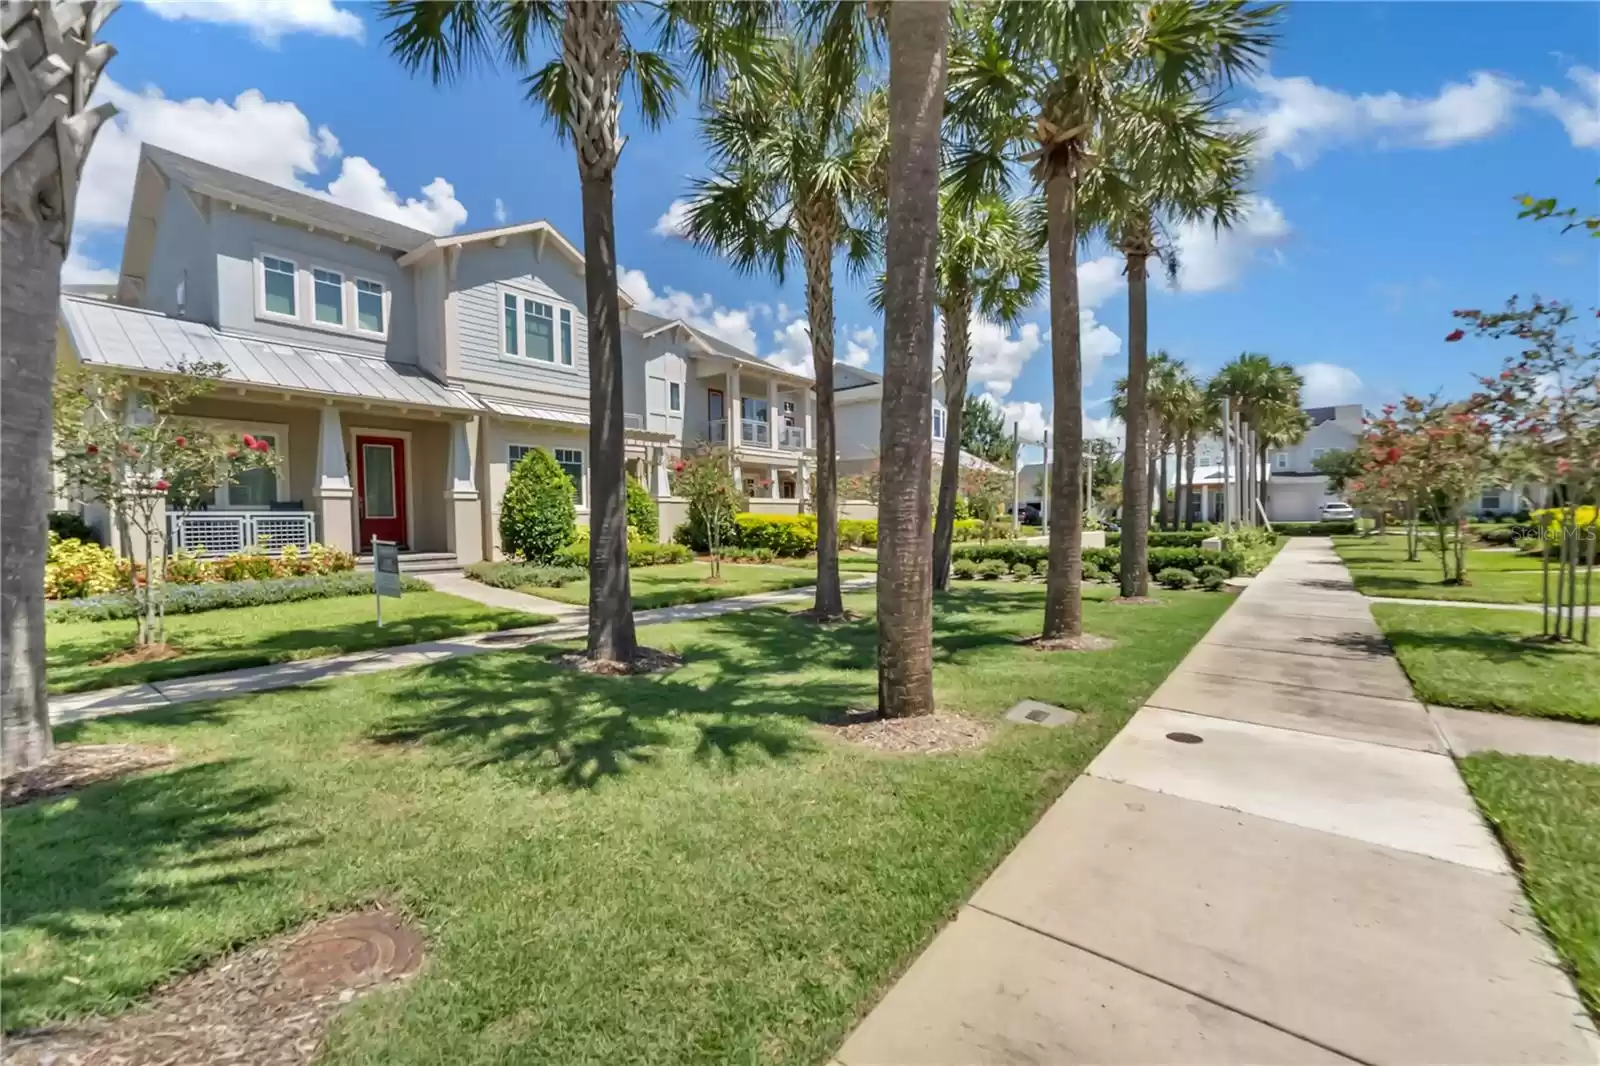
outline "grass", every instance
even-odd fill
[[[138,628],[135,621],[49,623],[46,630],[47,670],[51,692],[64,693],[326,656],[355,650],[412,643],[468,633],[536,625],[554,620],[550,617],[490,607],[432,590],[384,601],[384,627],[376,627],[373,597],[353,596],[167,616],[166,640],[181,650],[181,656],[159,661],[114,663],[100,661],[132,645]]]
[[[1537,613],[1375,603],[1372,611],[1410,678],[1419,699],[1429,703],[1537,717],[1558,718],[1600,723],[1600,643],[1587,646],[1574,643],[1548,644],[1533,640],[1541,634],[1541,619]]]
[[[936,693],[941,708],[995,722],[1018,699],[1041,696],[1083,713],[1071,729],[1004,726],[984,749],[941,756],[885,756],[821,737],[813,721],[875,700],[876,633],[871,593],[845,598],[862,620],[825,629],[777,608],[641,629],[642,642],[684,654],[686,667],[641,679],[590,676],[556,667],[553,646],[478,656],[285,691],[83,723],[57,731],[63,740],[173,744],[182,760],[171,770],[92,786],[73,796],[4,811],[0,948],[5,1028],[127,1008],[167,976],[325,912],[390,899],[415,918],[428,935],[428,965],[404,990],[360,1000],[335,1022],[322,1063],[756,1063],[813,1065],[827,1058],[865,1010],[1226,608],[1226,596],[1165,593],[1166,610],[1128,610],[1103,603],[1112,591],[1095,589],[1084,610],[1088,629],[1118,641],[1109,652],[1040,654],[1014,643],[1041,623],[1043,587],[1006,585],[954,590],[936,601]]]
[[[1534,910],[1576,983],[1582,1000],[1596,1023],[1600,1024],[1600,862],[1600,767],[1559,759],[1489,753],[1470,756],[1461,762],[1461,771],[1484,814],[1495,827],[1514,858]]]
[[[1337,552],[1350,570],[1357,588],[1364,595],[1500,603],[1540,603],[1542,582],[1540,560],[1511,552],[1468,549],[1466,560],[1467,585],[1445,585],[1437,555],[1423,549],[1417,562],[1407,562],[1404,537],[1370,538],[1344,536],[1332,538]]]
[[[875,573],[879,567],[876,552],[860,552],[852,550],[843,550],[839,557],[839,568],[842,573]],[[816,557],[812,555],[804,557],[781,557],[774,559],[770,565],[774,565],[811,571],[814,575],[816,567]]]
[[[633,568],[629,571],[633,605],[636,610],[682,605],[805,586],[814,583],[814,562],[809,572],[797,572],[793,569],[762,565],[722,563],[722,581],[709,584],[710,563],[697,561],[690,563]],[[567,583],[558,588],[530,588],[523,590],[545,599],[586,606],[589,601],[589,581],[584,580]]]

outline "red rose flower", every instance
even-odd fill
[[[186,447],[188,443],[187,438],[181,435],[175,438],[175,443],[177,447],[182,448]]]
[[[1465,337],[1464,331],[1458,328],[1446,336],[1445,340],[1448,342],[1457,342]]]
[[[88,444],[85,449],[85,454],[91,456],[97,455],[99,450],[97,446],[93,444]]]
[[[256,438],[252,435],[247,433],[243,435],[242,439],[244,446],[248,449],[254,450],[256,446]]]
[[[158,479],[153,486],[157,491],[164,492],[170,488],[169,482],[164,479]]]
[[[1398,462],[1401,457],[1401,450],[1397,447],[1390,447],[1385,454],[1386,461],[1391,463]]]

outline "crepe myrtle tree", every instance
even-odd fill
[[[673,494],[688,501],[689,522],[691,530],[698,525],[705,530],[712,580],[721,580],[721,550],[732,538],[737,529],[735,517],[747,504],[731,473],[731,459],[727,449],[704,445],[673,463],[671,474],[671,485]]]
[[[139,608],[138,647],[164,644],[165,569],[170,547],[165,512],[187,513],[246,470],[273,467],[280,461],[267,440],[217,429],[214,425],[176,412],[213,391],[223,368],[219,363],[196,363],[177,366],[177,376],[142,379],[123,374],[87,374],[79,367],[59,373],[55,397],[55,467],[67,492],[81,501],[106,506],[117,529],[136,534],[141,556],[136,562],[132,585]]]
[[[1470,334],[1478,339],[1513,340],[1519,349],[1506,357],[1500,373],[1479,378],[1480,389],[1469,403],[1504,443],[1506,480],[1530,479],[1554,490],[1554,507],[1540,516],[1545,570],[1545,636],[1589,641],[1589,609],[1593,602],[1593,571],[1600,514],[1594,505],[1600,501],[1600,339],[1578,337],[1578,316],[1569,303],[1536,299],[1525,305],[1514,297],[1502,311],[1457,310],[1453,315],[1464,324],[1445,338],[1454,344]],[[1557,577],[1552,604],[1548,578],[1552,538],[1555,542]],[[1579,570],[1584,569],[1581,585],[1582,623],[1578,628]]]

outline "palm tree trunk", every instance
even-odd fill
[[[1195,490],[1195,479],[1197,459],[1198,433],[1191,432],[1188,437],[1187,450],[1187,461],[1186,480],[1187,492],[1192,495]],[[1192,530],[1194,526],[1194,519],[1186,505],[1185,514],[1185,528]],[[1202,514],[1199,519],[1203,522],[1207,519]]]
[[[623,68],[621,19],[614,3],[595,2],[566,4],[562,38],[564,62],[572,89],[571,120],[581,186],[590,367],[590,584],[587,656],[595,661],[633,662],[637,649],[628,566],[621,330],[614,228],[614,172],[621,145],[618,126],[620,76]]]
[[[804,227],[802,252],[805,266],[808,324],[812,341],[817,413],[816,437],[817,577],[812,617],[820,621],[843,617],[838,560],[837,508],[837,452],[833,381],[834,327],[832,276],[833,235],[818,233],[814,227]]]
[[[1180,434],[1176,439],[1176,449],[1174,469],[1175,485],[1175,509],[1173,526],[1174,530],[1183,528],[1188,515],[1189,495],[1189,487],[1184,478],[1184,463],[1188,441],[1186,436]]]
[[[1049,535],[1047,591],[1042,635],[1045,640],[1076,638],[1083,633],[1081,593],[1083,500],[1082,483],[1083,436],[1081,338],[1077,267],[1078,230],[1076,196],[1077,145],[1056,149],[1068,157],[1050,169],[1045,184],[1048,240],[1048,276],[1050,291],[1054,418],[1053,463],[1051,488],[1052,518]]]
[[[1127,259],[1129,356],[1125,422],[1126,453],[1124,457],[1122,491],[1123,515],[1119,573],[1120,595],[1127,598],[1148,596],[1148,546],[1144,531],[1149,524],[1148,437],[1148,350],[1147,259],[1141,255],[1129,255]]]
[[[944,317],[945,344],[944,375],[946,427],[933,539],[933,588],[942,591],[948,587],[953,541],[954,514],[960,479],[961,431],[964,417],[965,393],[969,367],[969,322],[965,311],[954,313],[947,307]]]
[[[1161,439],[1157,460],[1158,510],[1160,529],[1171,530],[1171,504],[1169,494],[1169,475],[1168,452],[1171,445],[1170,438],[1165,432]]]
[[[933,712],[931,523],[930,508],[933,339],[941,150],[940,138],[947,68],[948,2],[891,5],[888,9],[889,103],[888,225],[885,270],[885,368],[880,436],[881,478],[879,511],[878,632],[878,708],[880,716],[895,719]]]

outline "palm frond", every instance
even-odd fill
[[[680,77],[667,55],[653,51],[638,51],[629,49],[623,79],[625,89],[631,90],[634,96],[639,116],[647,129],[655,130],[671,119],[675,108],[676,97],[683,87]]]

